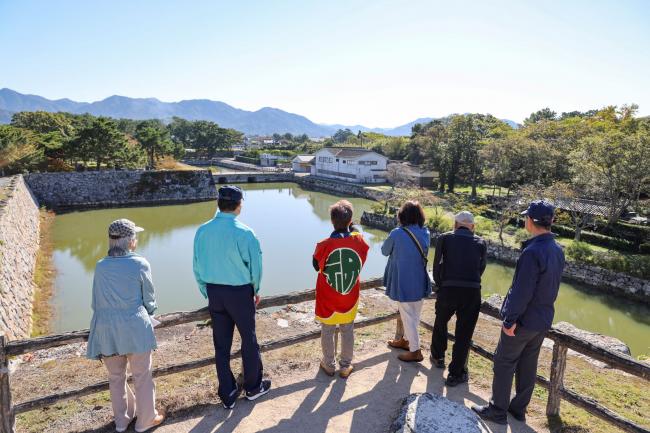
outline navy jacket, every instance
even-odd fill
[[[517,262],[512,285],[505,299],[501,309],[501,315],[505,325],[508,329],[515,323],[525,328],[537,331],[544,331],[551,328],[554,315],[554,303],[557,297],[565,260],[562,248],[554,239],[555,234],[550,233],[537,236],[523,243],[523,250]]]
[[[475,235],[468,229],[463,226],[454,231],[441,234],[437,240],[433,268],[433,276],[437,286],[441,288],[448,287],[481,289],[481,277],[486,267],[487,261],[487,248],[485,242],[480,237]]]

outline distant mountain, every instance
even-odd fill
[[[8,123],[13,112],[38,110],[51,112],[64,111],[78,114],[87,113],[99,116],[109,116],[114,118],[145,119],[155,118],[168,120],[175,116],[191,120],[207,120],[215,122],[224,127],[237,129],[248,135],[269,135],[275,133],[307,134],[312,137],[330,136],[338,129],[350,129],[355,132],[359,130],[366,132],[370,131],[393,136],[410,135],[412,126],[417,123],[427,123],[433,118],[422,118],[394,128],[368,128],[361,125],[348,126],[344,125],[329,125],[317,124],[305,117],[275,108],[265,107],[253,112],[236,108],[223,102],[204,99],[186,100],[175,102],[163,102],[155,98],[132,98],[114,95],[100,101],[90,103],[73,101],[69,99],[50,100],[36,95],[23,94],[3,87],[0,91],[0,123]],[[516,128],[515,121],[503,120]]]
[[[1,109],[0,110],[0,124],[6,124],[10,123],[13,113],[13,112]]]

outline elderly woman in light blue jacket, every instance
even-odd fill
[[[417,201],[407,201],[398,212],[399,227],[393,230],[382,246],[382,253],[389,257],[384,276],[384,285],[389,298],[398,302],[401,324],[398,319],[398,330],[395,338],[387,343],[392,347],[407,350],[407,352],[399,355],[399,359],[406,362],[420,362],[424,359],[420,349],[418,329],[423,300],[431,294],[432,286],[426,268],[426,259],[430,243],[430,236],[429,231],[424,225],[425,216],[422,208]]]
[[[116,428],[118,432],[126,431],[130,423],[137,417],[135,431],[144,432],[162,423],[165,418],[155,409],[155,387],[152,376],[152,352],[157,346],[150,316],[157,308],[150,266],[145,258],[134,253],[137,243],[136,233],[143,230],[128,219],[119,219],[109,226],[109,254],[97,263],[93,282],[92,303],[93,315],[91,323],[87,351],[87,358],[103,361],[109,373],[109,387]],[[127,362],[130,366],[135,386],[135,396],[126,381]]]

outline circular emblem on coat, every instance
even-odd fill
[[[337,292],[344,295],[348,294],[355,285],[360,274],[362,266],[362,262],[357,252],[349,248],[338,248],[331,252],[327,258],[323,272],[329,285]]]

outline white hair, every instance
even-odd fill
[[[109,249],[108,256],[118,256],[125,255],[129,253],[131,248],[131,243],[136,240],[136,236],[134,233],[131,237],[123,237],[115,239],[109,238]]]

